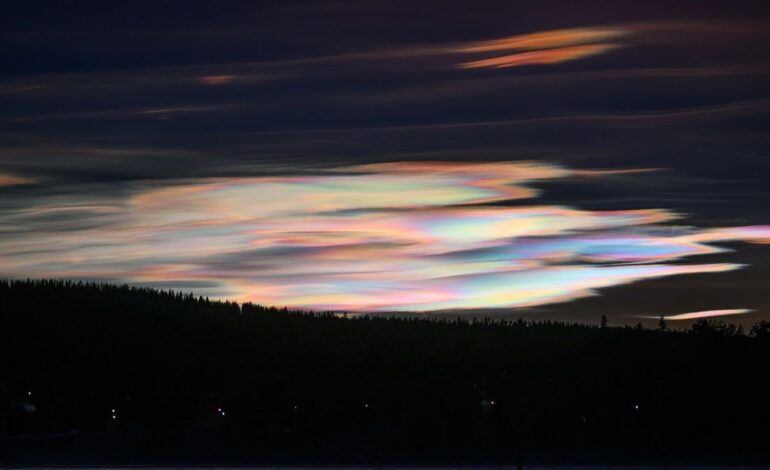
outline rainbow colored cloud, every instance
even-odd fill
[[[563,178],[604,177],[608,172],[575,171],[559,166],[536,162],[468,163],[408,163],[404,162],[347,167],[312,176],[207,179],[136,187],[132,196],[121,201],[65,200],[53,198],[7,215],[6,222],[27,231],[26,237],[0,238],[0,273],[5,276],[118,279],[148,284],[174,283],[205,294],[261,303],[322,310],[362,311],[422,311],[535,306],[595,295],[598,289],[672,275],[720,272],[741,268],[733,263],[680,263],[681,258],[724,251],[713,243],[732,241],[770,243],[770,226],[698,229],[669,225],[679,216],[663,209],[596,211],[537,203],[538,191],[531,186],[533,182]],[[68,214],[83,221],[82,228],[58,231],[42,228],[45,221]],[[219,289],[209,292],[195,286],[216,285]]]

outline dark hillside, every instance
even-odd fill
[[[378,318],[343,318],[207,300],[187,295],[132,287],[47,281],[0,282],[0,462],[102,461],[112,463],[155,462],[184,455],[194,462],[332,462],[475,461],[558,460],[560,454],[592,461],[621,458],[686,460],[697,454],[703,460],[768,461],[770,429],[770,387],[767,375],[770,346],[766,323],[747,335],[718,322],[700,322],[688,333],[552,323],[437,321]]]

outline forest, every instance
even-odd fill
[[[189,294],[81,281],[0,281],[0,463],[164,463],[264,463],[393,464],[424,461],[510,463],[580,461],[689,462],[693,460],[753,463],[770,461],[770,382],[767,377],[770,354],[770,322],[760,322],[748,331],[715,320],[699,320],[686,330],[670,330],[663,320],[658,329],[607,326],[598,311],[596,325],[482,319],[357,316],[334,313],[313,313],[211,300]]]

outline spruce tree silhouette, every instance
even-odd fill
[[[770,418],[764,371],[768,355],[769,322],[760,322],[745,336],[737,326],[713,321],[696,321],[688,331],[609,326],[603,314],[600,327],[551,321],[420,319],[412,317],[341,316],[211,300],[187,294],[127,286],[61,281],[0,281],[0,356],[9,360],[0,361],[0,461],[48,462],[63,449],[76,467],[103,455],[105,466],[118,454],[135,463],[155,462],[168,455],[186,455],[191,464],[208,458],[227,463],[279,462],[378,463],[429,462],[435,464],[514,462],[522,465],[580,452],[615,459],[665,449],[671,462],[714,452],[766,462],[770,458],[762,430]],[[734,403],[751,405],[751,413],[735,413]],[[662,429],[667,441],[677,445],[662,447],[655,442]]]

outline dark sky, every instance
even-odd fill
[[[378,311],[442,309],[595,322],[603,312],[615,323],[656,322],[648,317],[728,309],[728,320],[749,323],[770,316],[770,227],[770,9],[765,1],[379,1],[26,1],[0,2],[0,276],[96,279],[192,290],[207,295],[312,308]]]

